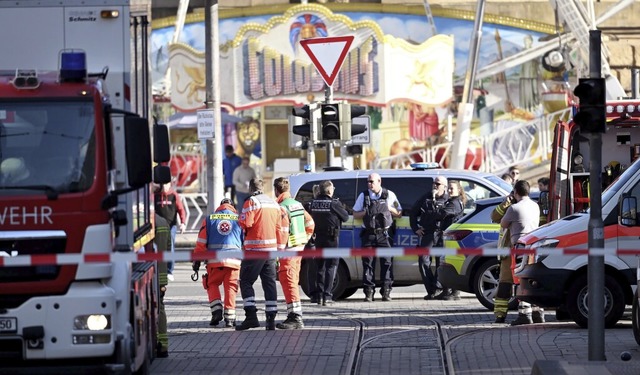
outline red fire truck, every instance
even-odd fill
[[[0,3],[0,25],[11,32],[0,33],[3,57],[0,61],[0,231],[0,255],[6,257],[34,255],[78,254],[78,262],[0,266],[0,373],[66,373],[74,370],[122,373],[146,373],[156,353],[158,302],[157,265],[153,263],[85,263],[83,257],[107,255],[117,252],[151,252],[154,233],[150,184],[154,175],[159,184],[170,180],[168,166],[152,166],[153,161],[163,163],[169,160],[167,126],[149,124],[149,83],[147,42],[150,9],[135,1],[19,1]],[[154,154],[150,151],[153,128]]]

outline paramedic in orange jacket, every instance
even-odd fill
[[[279,249],[290,251],[302,251],[314,232],[315,225],[311,216],[304,208],[303,204],[291,198],[289,180],[281,177],[274,180],[274,191],[277,197],[277,201],[284,211],[284,220],[283,233],[287,238],[287,242],[281,245]],[[281,284],[287,305],[287,319],[281,323],[276,324],[278,329],[299,329],[304,328],[299,288],[299,279],[302,257],[296,256],[287,258],[280,258],[279,262],[278,277]]]
[[[226,327],[234,327],[236,319],[236,299],[238,288],[238,281],[240,270],[240,259],[234,258],[226,258],[221,260],[206,262],[207,273],[202,278],[203,286],[207,293],[212,316],[210,326],[217,326],[224,319]],[[242,229],[239,224],[239,215],[229,198],[224,198],[217,209],[208,218],[204,219],[198,235],[194,253],[203,253],[207,251],[215,251],[222,253],[229,251],[242,251]],[[193,261],[193,269],[196,273],[200,267],[200,261]],[[220,285],[224,285],[224,311],[221,298]]]
[[[244,247],[245,253],[256,252],[266,252],[277,251],[280,244],[286,244],[286,240],[283,236],[281,231],[283,215],[280,205],[272,198],[263,193],[264,183],[262,179],[256,178],[250,180],[249,186],[251,195],[244,203],[239,223],[245,232]],[[265,298],[266,330],[275,330],[275,317],[277,313],[276,263],[274,258],[266,257],[261,259],[242,259],[240,273],[240,287],[246,316],[244,321],[236,326],[236,330],[241,331],[260,326],[257,316],[257,310],[253,285],[260,275]]]

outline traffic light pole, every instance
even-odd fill
[[[220,92],[219,79],[219,41],[218,18],[218,0],[205,0],[205,39],[206,97],[205,104],[206,108],[214,110],[214,139],[206,139],[207,203],[207,212],[213,212],[222,198],[224,193],[224,189],[222,169],[222,145],[223,139],[221,132]]]
[[[327,166],[329,167],[333,167],[332,163],[334,152],[334,145],[332,140],[329,140],[326,146],[326,150]],[[329,104],[333,102],[333,87],[328,85],[325,82],[325,104]]]
[[[593,361],[602,361],[606,360],[604,353],[604,290],[605,279],[604,254],[595,255],[590,253],[588,259],[588,360]],[[588,227],[588,244],[590,250],[604,249],[604,229],[602,217],[601,180],[602,158],[602,136],[600,132],[592,132],[588,134],[590,145],[590,217]],[[590,30],[590,78],[601,78],[601,30]]]

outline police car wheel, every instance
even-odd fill
[[[494,307],[494,299],[497,292],[499,276],[499,264],[496,257],[486,257],[489,258],[478,267],[473,277],[473,290],[479,302],[490,311],[493,311]],[[517,309],[518,302],[516,298],[512,297],[509,302],[508,309],[513,310]]]
[[[345,293],[349,282],[349,273],[347,267],[341,261],[338,266],[338,267],[334,281],[333,289],[332,290],[334,300],[343,299],[350,297]]]

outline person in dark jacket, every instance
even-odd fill
[[[414,203],[410,216],[410,224],[413,231],[419,236],[419,247],[442,247],[442,231],[446,228],[442,228],[441,221],[436,219],[435,212],[444,206],[445,202],[449,199],[447,192],[447,179],[443,176],[437,176],[434,180],[432,191],[427,193],[421,197]],[[431,256],[421,255],[418,260],[419,269],[427,294],[423,299],[428,300],[435,299],[438,293],[437,268],[439,264],[439,257],[435,258],[436,271],[432,273],[431,266]]]
[[[348,220],[348,213],[338,199],[334,199],[333,195],[335,188],[333,184],[330,180],[324,180],[319,185],[319,189],[318,196],[308,203],[307,208],[311,215],[315,223],[315,246],[321,248],[330,248],[337,247],[341,223]],[[333,298],[332,289],[339,262],[339,258],[314,258],[317,269],[315,288],[312,294],[312,299],[323,306],[329,305],[333,303]]]
[[[233,174],[236,168],[238,168],[242,163],[242,158],[235,154],[233,146],[229,145],[225,145],[225,156],[223,159],[222,167],[223,165],[224,185],[225,193],[229,192],[229,197],[231,201],[241,206],[245,202],[236,202],[236,190],[235,186],[233,182]]]
[[[437,211],[436,218],[440,221],[442,230],[444,230],[459,219],[463,214],[463,210],[466,203],[466,197],[463,189],[459,181],[455,180],[450,180],[448,183],[448,192],[449,198],[445,203],[443,207]],[[437,296],[436,299],[443,300],[460,300],[459,291],[443,285],[443,293]]]

